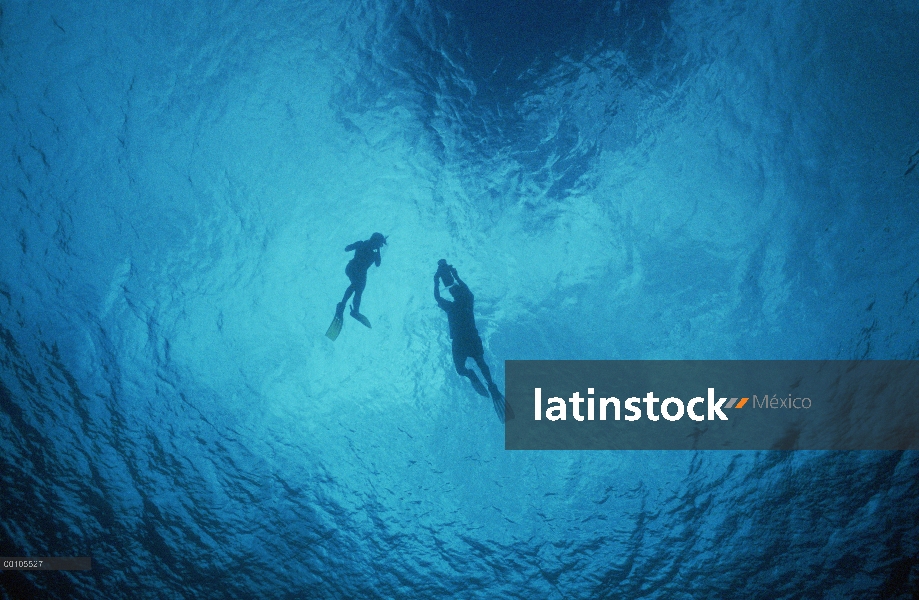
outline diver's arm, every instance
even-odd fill
[[[471,300],[475,298],[471,291],[462,279],[458,275],[456,269],[451,267],[453,276],[456,282],[460,285],[464,287],[469,294]]]
[[[345,251],[348,252],[354,250],[358,247],[361,242],[359,241],[358,241],[346,246]]]
[[[434,283],[434,296],[437,303],[443,310],[448,311],[452,303],[443,299],[440,294],[439,289],[439,276],[435,274]]]
[[[374,258],[376,266],[379,267],[381,263],[381,254],[379,250],[380,249],[375,249],[374,252]]]

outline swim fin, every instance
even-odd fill
[[[369,321],[365,316],[358,312],[354,310],[353,306],[352,304],[350,315],[368,328],[371,328],[371,325]]]
[[[505,423],[506,420],[510,420],[516,418],[512,408],[507,402],[494,383],[492,383],[489,387],[495,410],[501,422]]]
[[[340,334],[343,324],[343,316],[344,304],[340,303],[337,307],[335,316],[326,333],[326,335],[330,340],[335,341]]]

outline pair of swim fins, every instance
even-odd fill
[[[481,395],[492,399],[494,408],[499,419],[503,424],[507,420],[513,419],[515,415],[511,407],[500,392],[496,385],[492,382],[487,390],[480,380],[474,374],[469,378],[475,390]]]
[[[343,318],[345,303],[342,302],[337,305],[335,315],[332,322],[327,330],[326,335],[330,340],[335,341],[340,334],[343,324]],[[372,327],[367,317],[355,311],[352,304],[350,315],[368,328]]]

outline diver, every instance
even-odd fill
[[[350,315],[368,328],[372,327],[369,321],[359,310],[363,291],[366,285],[368,268],[374,263],[378,268],[381,263],[380,249],[387,243],[387,238],[380,233],[376,232],[368,240],[354,242],[345,248],[346,252],[354,251],[355,255],[347,264],[345,272],[351,283],[346,290],[341,302],[337,305],[334,319],[326,334],[333,341],[339,336],[343,323],[343,313],[348,300],[354,293],[354,298],[351,308]]]
[[[511,407],[505,403],[505,399],[492,379],[488,365],[484,362],[482,342],[476,327],[473,310],[474,296],[467,286],[460,278],[455,268],[447,264],[445,260],[441,259],[434,277],[434,294],[436,302],[448,314],[449,332],[452,342],[452,356],[457,373],[468,378],[476,392],[485,397],[491,396],[499,419],[503,422],[514,417]],[[472,358],[478,366],[488,386],[488,391],[474,372],[465,366],[467,358]],[[441,297],[439,289],[441,280],[449,290],[454,299],[451,303]]]

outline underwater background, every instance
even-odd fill
[[[65,2],[0,0],[0,552],[4,556],[92,556],[92,571],[0,573],[3,598],[913,598],[919,596],[919,452],[510,452],[494,410],[453,370],[446,318],[433,300],[432,281],[438,258],[448,259],[472,289],[487,362],[503,387],[505,359],[919,359],[919,4],[914,0],[700,0],[646,1],[502,0]],[[346,286],[344,247],[379,230],[390,238],[380,267],[371,267],[361,309],[372,330],[349,318],[334,344],[324,334]]]

